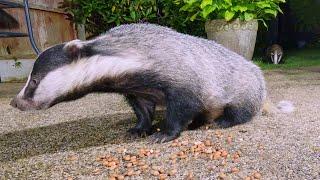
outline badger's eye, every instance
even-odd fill
[[[32,86],[33,86],[37,85],[38,81],[36,79],[32,79],[30,82]]]

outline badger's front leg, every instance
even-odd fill
[[[129,129],[128,132],[133,135],[138,136],[136,135],[141,136],[150,135],[152,132],[152,120],[154,115],[155,109],[155,103],[151,101],[144,98],[133,95],[126,95],[126,98],[128,102],[131,106],[134,111],[136,116],[138,120],[137,123],[134,128]]]
[[[166,107],[167,105],[166,120],[164,121],[164,125],[160,132],[155,133],[152,138],[153,141],[160,143],[167,142],[177,138],[180,134],[187,126],[197,114],[201,112],[202,104],[200,100],[191,92],[185,89],[174,89],[176,90],[171,90],[166,93]]]

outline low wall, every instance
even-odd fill
[[[29,0],[31,21],[33,28],[33,32],[36,43],[39,49],[42,51],[54,45],[75,39],[77,34],[73,24],[67,19],[67,14],[58,8],[60,2],[64,0]],[[22,38],[0,38],[0,82],[12,82],[25,80],[33,67],[34,60],[37,56],[32,49],[28,37],[24,37]],[[9,9],[5,9],[5,11],[13,16],[19,23],[19,27],[7,29],[0,29],[3,32],[27,32],[27,27],[26,27],[24,11],[20,8],[13,8]],[[22,3],[24,0],[10,0],[13,2]],[[19,59],[15,63],[14,59]]]
[[[16,61],[12,60],[0,60],[0,82],[18,82],[25,81],[32,69],[34,62],[34,60],[32,59],[20,59]]]

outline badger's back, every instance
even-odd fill
[[[261,93],[265,93],[264,80],[260,69],[255,65],[241,56],[212,41],[184,34],[179,33],[169,28],[164,27],[151,24],[135,24],[120,26],[110,30],[107,34],[110,38],[110,46],[115,47],[121,47],[125,49],[135,49],[145,55],[147,61],[152,61],[155,65],[154,67],[157,72],[161,72],[173,79],[177,79],[185,83],[201,83],[205,92],[210,91],[215,94],[223,95],[228,99],[249,93],[248,90],[258,88]],[[225,91],[224,93],[216,91]]]
[[[205,101],[205,104],[211,104],[210,100],[214,101],[215,105],[219,104],[242,103],[242,101],[248,101],[248,97],[252,101],[257,103],[255,106],[259,109],[266,95],[264,80],[260,69],[255,65],[241,56],[212,41],[184,34],[179,33],[169,28],[151,24],[133,24],[129,25],[124,25],[114,28],[107,32],[109,47],[124,49],[134,49],[144,55],[146,61],[153,63],[152,70],[158,72],[166,78],[176,82],[179,85],[191,87],[197,85],[201,85],[201,92],[197,92],[201,98]]]

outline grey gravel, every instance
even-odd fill
[[[226,129],[221,129],[214,127],[192,131],[184,131],[179,141],[187,140],[191,143],[208,139],[221,146],[231,154],[237,151],[242,152],[239,161],[234,162],[229,159],[225,160],[227,164],[221,165],[223,160],[210,160],[204,157],[194,157],[190,156],[185,160],[180,160],[174,165],[168,160],[171,154],[179,152],[182,147],[170,147],[171,143],[159,144],[154,144],[147,138],[135,138],[126,136],[126,130],[134,125],[135,118],[121,96],[113,94],[95,94],[89,95],[82,99],[72,102],[59,104],[46,111],[21,112],[9,106],[10,98],[14,96],[23,84],[0,84],[0,179],[105,179],[112,173],[116,171],[123,174],[126,170],[122,160],[119,170],[109,170],[96,160],[99,156],[110,154],[121,159],[122,155],[118,150],[125,148],[128,153],[137,154],[140,148],[160,150],[160,155],[144,158],[149,165],[159,165],[168,170],[176,167],[179,173],[168,179],[185,179],[188,173],[193,172],[194,179],[215,179],[221,173],[225,173],[228,179],[241,179],[255,172],[261,173],[263,179],[320,179],[320,71],[295,70],[293,71],[266,71],[265,75],[268,83],[269,96],[274,103],[283,100],[289,100],[294,102],[297,111],[290,114],[279,114],[255,117],[252,122]],[[147,171],[138,176],[131,177],[131,179],[158,179]],[[225,140],[228,135],[235,137],[231,144],[227,144]],[[236,174],[230,172],[231,167],[238,167],[240,172]],[[218,130],[223,133],[223,138],[217,138],[215,134]],[[157,119],[161,119],[163,115],[159,114]],[[99,173],[95,174],[95,169],[99,169]]]

